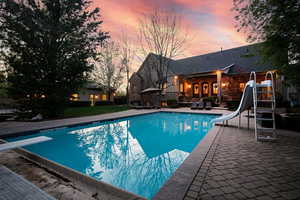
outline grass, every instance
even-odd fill
[[[101,114],[110,113],[128,110],[131,109],[126,105],[107,105],[105,106],[84,107],[72,107],[68,108],[64,111],[63,118],[76,117],[88,116]]]

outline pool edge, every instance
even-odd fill
[[[48,170],[51,172],[69,180],[76,184],[81,188],[87,189],[91,192],[97,192],[101,191],[103,195],[107,195],[115,197],[119,199],[138,200],[146,200],[145,198],[138,195],[122,189],[112,185],[96,179],[82,173],[53,161],[26,150],[22,148],[17,148],[13,150],[21,155],[26,159],[34,163],[40,167]],[[7,141],[0,139],[0,144]]]
[[[183,200],[193,180],[206,157],[211,147],[220,131],[222,127],[213,125],[215,126],[210,130],[208,132],[202,140],[198,144],[192,152],[180,166],[160,189],[152,199],[155,200]]]
[[[166,200],[173,199],[171,200],[183,199],[185,194],[198,170],[205,158],[211,146],[221,127],[216,126],[214,125],[197,145],[192,152],[167,181],[155,195],[152,199]],[[88,185],[92,188],[96,188],[108,194],[120,193],[120,196],[127,194],[126,199],[145,199],[145,198],[133,193],[123,190],[112,185],[95,179],[80,172],[78,172],[68,167],[55,162],[21,148],[14,150],[33,162],[42,167],[48,169],[81,185]],[[184,111],[155,110],[151,112],[134,114],[117,117],[107,117],[102,119],[68,124],[61,126],[53,126],[48,128],[34,129],[29,131],[17,132],[5,135],[1,135],[0,140],[1,142],[1,138],[7,138],[37,133],[40,131],[55,129],[65,127],[72,127],[96,122],[109,121],[149,114],[160,113],[178,113],[202,115],[223,115],[220,113],[200,113]],[[74,174],[69,177],[65,174]],[[108,191],[107,187],[114,191]],[[105,187],[107,189],[103,189],[101,186]]]

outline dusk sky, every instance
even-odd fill
[[[103,21],[103,30],[109,32],[113,40],[119,40],[123,31],[129,36],[131,40],[135,41],[135,45],[137,45],[138,25],[138,19],[145,13],[149,13],[155,8],[174,10],[183,16],[183,24],[189,29],[188,31],[192,39],[182,57],[187,57],[221,50],[219,48],[227,49],[247,44],[246,42],[246,38],[243,33],[238,33],[235,28],[234,13],[230,10],[233,7],[232,0],[94,0],[94,5],[100,8]]]

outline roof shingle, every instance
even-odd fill
[[[250,73],[251,71],[262,72],[275,69],[275,67],[269,62],[264,62],[259,52],[259,48],[262,43],[259,43],[240,47],[226,50],[207,54],[186,58],[177,60],[173,60],[170,64],[170,68],[173,73],[180,75],[185,75],[201,73],[210,72],[218,70],[222,70],[224,68],[233,65],[228,72],[228,74]]]

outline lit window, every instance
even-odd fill
[[[103,94],[102,96],[102,100],[105,101],[107,101],[107,95]]]
[[[181,82],[179,86],[179,90],[182,94],[184,91],[184,84],[182,83]]]
[[[212,86],[212,93],[215,95],[219,94],[218,93],[218,84],[217,83],[213,83]]]
[[[163,85],[163,89],[166,89],[167,87],[167,83],[164,83]]]
[[[195,95],[198,95],[199,93],[199,84],[194,84],[193,90]]]
[[[75,93],[73,94],[71,94],[70,100],[73,101],[78,101],[79,97],[79,95]]]
[[[240,90],[243,91],[245,86],[245,83],[240,83],[239,86]]]
[[[204,95],[208,95],[209,91],[209,87],[208,83],[203,83],[202,86],[202,94]]]

